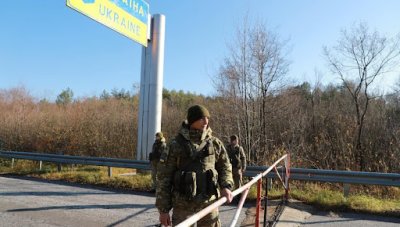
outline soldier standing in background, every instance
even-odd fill
[[[155,135],[155,141],[152,147],[152,151],[149,155],[149,159],[151,163],[151,166],[152,172],[151,172],[153,184],[152,187],[152,192],[155,192],[156,188],[157,180],[157,171],[160,160],[162,154],[165,153],[167,146],[162,132],[157,132]]]
[[[235,185],[235,189],[239,188],[242,184],[242,176],[247,167],[246,162],[246,158],[243,147],[239,145],[239,140],[237,135],[232,135],[230,138],[230,143],[227,147],[227,151],[229,156],[232,167],[232,171],[234,183]]]
[[[227,198],[229,204],[232,200],[232,192],[233,182],[231,168],[228,155],[222,142],[217,138],[213,136],[211,128],[208,126],[210,114],[206,108],[200,105],[194,105],[188,109],[187,116],[187,120],[183,122],[180,130],[175,138],[169,143],[165,162],[160,164],[158,174],[158,182],[156,194],[156,205],[160,214],[159,218],[162,225],[166,226],[177,225],[192,215],[206,207],[217,200],[221,195]],[[216,209],[197,222],[198,227],[203,226],[212,227],[217,226],[221,226],[218,209]],[[169,212],[173,207],[172,223]]]

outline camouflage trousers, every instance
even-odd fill
[[[217,200],[213,200],[213,201],[206,203],[199,203],[188,201],[176,201],[173,208],[172,221],[173,226],[175,226],[182,222],[194,214],[198,212],[206,207],[212,203],[216,201]],[[195,224],[191,225],[191,227],[221,227],[221,224],[219,218],[219,212],[217,208],[210,213],[205,216],[201,219]]]
[[[151,161],[151,168],[152,184],[152,189],[156,190],[154,189],[156,189],[157,177],[157,171],[158,161],[153,161],[155,160]]]
[[[234,189],[235,189],[239,188],[242,184],[242,169],[240,168],[232,168],[232,172],[234,183]]]

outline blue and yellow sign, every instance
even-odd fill
[[[147,32],[149,21],[149,4],[142,0],[67,0],[67,6],[97,21],[139,43],[147,47]]]

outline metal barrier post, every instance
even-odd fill
[[[267,189],[270,190],[272,189],[272,178],[268,178],[266,179],[267,181]]]
[[[237,222],[240,215],[241,210],[243,207],[244,202],[248,194],[249,190],[249,188],[246,188],[245,192],[244,190],[243,192],[238,205],[236,212],[232,221],[230,225],[230,227],[235,227]]]
[[[344,197],[348,197],[349,195],[350,188],[350,184],[346,183],[344,183],[343,186],[343,191]]]
[[[259,223],[260,209],[261,196],[261,192],[262,178],[260,178],[257,182],[257,196],[256,211],[255,226],[258,227],[259,227]]]
[[[266,182],[265,185],[266,183],[265,189],[266,187],[265,191],[264,202],[264,222],[263,226],[265,227],[267,222],[268,222],[267,210],[268,206],[268,194],[269,184],[268,186],[270,178],[267,178],[265,182]]]
[[[62,167],[61,163],[58,163],[58,169],[57,167],[59,173],[60,172],[62,171]],[[65,152],[61,151],[56,152],[59,154],[57,155],[64,155],[64,153]]]
[[[289,185],[290,169],[290,154],[287,154],[286,158],[284,159],[285,169],[285,197],[286,201],[288,201],[289,195]]]

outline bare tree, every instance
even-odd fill
[[[251,26],[247,25],[247,19],[242,26],[237,29],[234,42],[229,45],[230,54],[225,59],[221,65],[218,75],[214,80],[214,83],[220,96],[225,97],[226,103],[234,114],[234,119],[231,123],[231,132],[238,133],[241,138],[249,159],[252,162],[257,162],[257,159],[265,157],[268,153],[268,148],[267,144],[268,138],[267,130],[268,126],[268,98],[272,95],[274,85],[287,74],[289,63],[285,57],[286,41],[281,41],[278,35],[267,29],[266,25],[262,23]]]
[[[354,112],[356,120],[355,145],[356,159],[361,170],[365,170],[365,165],[364,154],[365,148],[362,143],[364,123],[370,101],[373,97],[370,92],[370,88],[377,77],[388,73],[397,62],[399,55],[399,36],[393,40],[380,35],[377,31],[371,31],[366,23],[360,23],[347,30],[343,30],[337,45],[331,48],[324,47],[324,53],[333,73],[338,74],[348,92],[351,94],[354,106]]]

